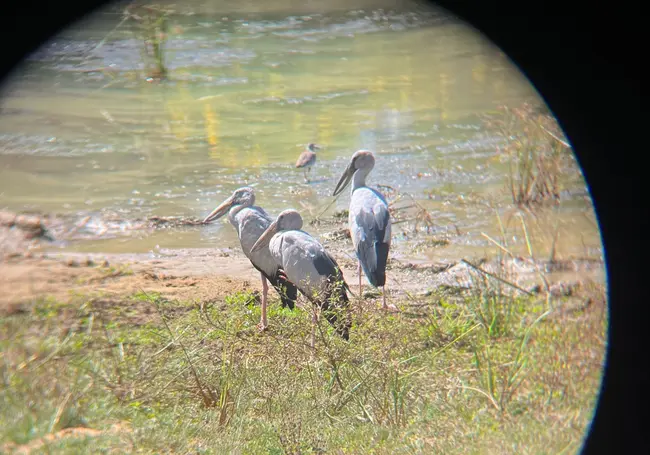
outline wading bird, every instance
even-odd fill
[[[301,230],[303,223],[301,215],[296,210],[284,210],[278,217],[259,238],[252,251],[268,248],[279,266],[286,275],[287,279],[294,283],[303,295],[322,311],[328,321],[342,338],[348,341],[351,322],[349,315],[349,301],[346,291],[347,287],[340,268],[334,259],[315,238]],[[314,311],[313,318],[311,346],[314,347],[315,339],[316,311]]]
[[[365,180],[367,176],[374,167],[375,159],[372,153],[367,150],[359,150],[353,154],[352,158],[347,168],[341,177],[333,193],[336,197],[352,180],[351,198],[349,208],[349,224],[351,237],[358,261],[359,289],[359,295],[362,295],[362,282],[361,273],[362,269],[370,284],[383,289],[383,309],[397,310],[394,305],[387,305],[385,289],[386,275],[386,267],[391,241],[391,221],[387,203],[383,195],[374,189],[367,187]]]
[[[302,152],[297,161],[295,167],[303,169],[305,182],[308,183],[309,181],[308,176],[308,172],[310,172],[312,167],[316,161],[316,151],[320,150],[320,147],[312,143],[309,143],[306,148],[306,150]]]
[[[255,197],[253,188],[244,187],[236,190],[229,198],[224,201],[205,218],[203,223],[207,223],[220,218],[227,213],[229,221],[237,231],[243,252],[253,265],[261,274],[263,290],[262,301],[261,320],[258,326],[261,330],[267,329],[267,316],[266,312],[268,288],[267,279],[280,295],[283,307],[294,308],[297,295],[297,289],[295,285],[287,280],[268,248],[260,248],[253,253],[252,248],[259,238],[271,224],[273,220],[262,208],[254,205]]]

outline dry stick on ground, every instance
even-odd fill
[[[556,252],[557,243],[559,235],[559,219],[560,218],[556,219],[553,237],[550,254],[549,263],[554,263],[556,258],[556,256],[557,250]]]
[[[524,232],[530,256],[530,258],[523,258],[534,266],[545,288],[547,295],[547,304],[550,297],[550,286],[546,278],[535,261],[525,225],[521,212],[517,212],[524,228]],[[515,260],[515,255],[508,249],[484,233],[480,233],[486,238],[502,250],[508,254]],[[498,212],[496,213],[503,240],[505,245],[506,236],[504,227]],[[552,258],[555,256],[555,240],[554,238]],[[559,229],[559,220],[556,224],[556,231],[555,236],[557,236],[557,229]],[[529,210],[528,213],[532,213]]]
[[[153,354],[151,357],[152,358],[157,356],[166,350],[173,345],[176,341],[172,336],[172,340],[166,345]],[[180,340],[180,339],[184,334],[191,326],[192,325],[187,325],[189,326],[185,327],[178,336],[177,339]]]
[[[74,333],[73,331],[69,331],[64,339],[51,353],[38,363],[29,369],[33,371],[41,367],[46,363],[56,356],[66,344],[70,340]]]
[[[528,250],[530,257],[541,279],[544,284],[547,295],[547,305],[550,304],[550,286],[546,278],[543,274],[539,268],[539,266],[536,262],[534,256],[531,243],[529,239],[528,232],[524,219],[520,212],[518,212],[519,217],[521,222]]]
[[[545,128],[541,125],[538,125],[541,130],[545,132],[549,135],[554,139],[567,148],[571,148],[570,144],[560,138],[550,131]]]
[[[72,392],[68,392],[63,400],[59,405],[53,418],[50,423],[47,433],[51,433],[56,425],[59,421],[62,414],[68,402],[72,396]]]
[[[213,330],[218,330],[222,332],[227,335],[231,335],[245,342],[250,342],[250,339],[245,337],[239,332],[231,333],[226,330],[221,326],[214,321],[209,315],[207,309],[207,305],[203,305],[201,312],[202,316],[205,318],[206,322],[214,328]],[[296,346],[300,345],[303,347],[309,347],[309,343],[299,342],[295,342],[295,343],[288,339],[283,337],[282,338],[276,335],[271,331],[266,331],[268,332],[264,332],[265,337],[269,337],[277,341],[281,341],[284,345],[291,344]],[[296,305],[306,311],[309,311],[309,307],[306,309],[301,306]]]
[[[335,196],[334,198],[325,208],[320,214],[315,217],[312,221],[319,221],[321,216],[335,203],[343,192],[342,192]]]
[[[174,335],[165,318],[157,302],[149,296],[144,290],[140,289],[143,294],[153,303],[172,339],[176,341],[182,349],[187,361],[190,366],[193,375],[202,397],[205,407],[211,407],[217,402],[214,396],[209,395],[205,391],[195,368],[184,346],[180,340],[175,340]]]
[[[532,293],[522,288],[517,285],[486,271],[478,266],[471,263],[464,259],[462,259],[459,261],[465,264],[485,275],[497,280],[518,290],[530,296],[534,295]]]

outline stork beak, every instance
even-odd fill
[[[332,196],[338,195],[342,190],[346,188],[353,176],[355,171],[352,161],[348,166],[338,182]]]
[[[263,248],[268,246],[272,238],[278,231],[277,219],[269,226],[266,230],[258,239],[251,249],[251,253],[257,252]]]
[[[233,202],[233,198],[232,196],[224,201],[207,216],[203,221],[203,224],[208,223],[221,217],[228,212],[228,211],[232,206]]]

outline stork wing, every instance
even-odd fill
[[[386,204],[379,199],[372,205],[359,206],[355,211],[355,217],[351,234],[355,236],[356,250],[358,258],[367,277],[374,286],[382,286],[385,280],[385,271],[390,244],[391,236],[390,216]]]

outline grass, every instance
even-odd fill
[[[562,177],[573,158],[570,145],[562,136],[561,130],[550,113],[541,113],[533,105],[524,104],[515,108],[502,107],[499,112],[486,119],[487,126],[494,129],[507,140],[506,144],[498,149],[501,156],[509,165],[507,176],[507,186],[512,198],[513,203],[521,207],[531,208],[559,203],[562,186]]]
[[[169,301],[161,295],[143,291],[108,306],[81,297],[68,305],[48,298],[34,303],[30,309],[0,320],[2,387],[0,391],[0,433],[6,450],[25,444],[38,445],[52,453],[83,452],[265,453],[278,454],[335,453],[556,453],[577,451],[591,419],[600,383],[606,332],[603,289],[595,285],[588,289],[597,303],[573,313],[561,312],[559,302],[550,312],[544,298],[508,295],[489,279],[456,296],[434,295],[418,300],[417,310],[397,315],[368,311],[355,315],[349,343],[339,339],[321,317],[315,352],[309,346],[311,316],[307,311],[281,309],[275,300],[269,306],[270,330],[262,334],[256,330],[260,309],[253,293],[235,293],[220,301],[200,304]],[[124,316],[124,307],[149,314],[146,323],[132,324]]]

